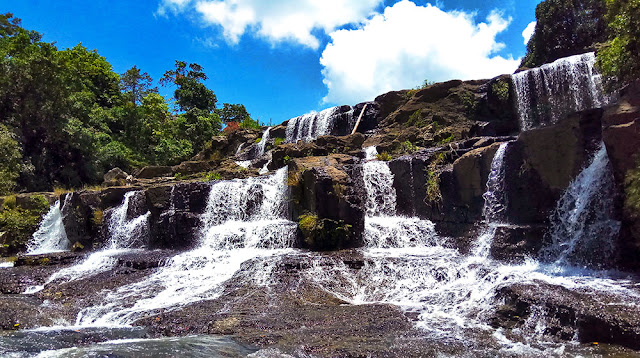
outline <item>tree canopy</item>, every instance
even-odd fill
[[[75,187],[101,182],[103,173],[116,166],[128,171],[144,165],[173,165],[189,158],[213,136],[220,134],[221,121],[216,111],[217,96],[203,82],[208,78],[199,64],[176,61],[175,68],[167,71],[159,83],[175,87],[174,97],[177,108],[171,109],[169,103],[159,94],[150,75],[135,66],[120,75],[114,71],[110,63],[95,50],[90,50],[80,44],[70,49],[59,50],[53,43],[43,42],[41,34],[23,28],[20,21],[10,13],[0,14],[0,158],[0,194],[13,190],[51,190],[53,186]]]

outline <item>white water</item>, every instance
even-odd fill
[[[516,265],[505,264],[491,259],[489,253],[494,232],[499,225],[505,225],[503,213],[507,205],[504,194],[504,176],[503,159],[509,144],[505,142],[495,154],[487,187],[484,212],[486,229],[482,230],[468,255],[461,254],[447,238],[439,237],[430,221],[397,216],[389,209],[395,201],[395,191],[389,189],[388,183],[393,180],[388,171],[379,168],[380,162],[371,162],[365,168],[365,180],[379,181],[367,184],[366,248],[362,250],[365,265],[360,269],[349,268],[342,260],[326,258],[320,260],[316,258],[306,276],[337,297],[353,304],[380,303],[393,304],[418,315],[417,326],[436,337],[473,341],[479,332],[486,332],[503,351],[519,354],[547,355],[563,348],[556,345],[550,348],[540,343],[543,329],[539,327],[539,335],[526,342],[511,341],[488,325],[488,319],[500,303],[496,301],[496,295],[500,288],[518,284],[536,285],[546,283],[580,291],[606,292],[616,303],[635,304],[640,296],[632,287],[632,281],[609,278],[606,272],[596,272],[568,266],[560,273],[554,265],[544,264],[532,259]],[[541,313],[530,318],[532,325],[541,325],[545,316]],[[390,196],[381,200],[382,195]]]
[[[268,127],[264,132],[260,142],[257,144],[256,149],[256,158],[263,156],[265,152],[266,146],[270,138],[270,133],[271,127]]]
[[[485,228],[481,231],[472,248],[472,254],[477,257],[489,257],[491,247],[496,231],[499,226],[504,226],[505,214],[507,206],[507,198],[505,190],[505,174],[504,159],[509,143],[504,141],[499,147],[492,160],[491,167],[486,186],[486,190],[483,196],[484,200],[483,213]]]
[[[320,136],[330,134],[336,119],[336,114],[340,107],[332,107],[319,112],[312,112],[289,120],[286,129],[286,142],[290,143],[294,143],[300,140],[306,141],[306,142],[314,140]]]
[[[67,237],[63,222],[62,210],[71,198],[72,194],[67,194],[62,205],[59,200],[53,205],[43,219],[37,231],[33,234],[32,238],[27,245],[27,255],[35,255],[58,252],[69,251],[70,242]]]
[[[71,281],[92,276],[112,269],[117,262],[117,257],[124,253],[132,252],[140,248],[145,245],[148,239],[149,231],[149,212],[138,216],[131,219],[127,219],[129,210],[135,210],[135,205],[140,205],[144,194],[140,191],[125,193],[123,201],[121,205],[113,209],[107,223],[108,227],[108,241],[103,249],[89,255],[86,259],[79,263],[70,267],[62,269],[51,276],[44,285],[57,280]],[[34,293],[31,289],[28,293]]]
[[[571,112],[594,108],[602,107],[608,104],[610,100],[603,92],[601,76],[594,67],[596,60],[596,55],[592,52],[584,54],[567,57],[548,64],[512,75],[512,79],[516,94],[521,130],[527,130],[542,124],[555,123]]]
[[[280,255],[289,252],[295,238],[296,224],[285,219],[287,210],[286,179],[287,168],[282,168],[271,176],[238,180],[213,182],[206,210],[201,219],[203,223],[201,234],[202,240],[198,248],[175,256],[163,267],[143,281],[125,286],[107,294],[104,304],[86,309],[79,314],[76,324],[86,326],[104,326],[129,324],[160,309],[174,309],[198,301],[215,298],[222,294],[225,282],[235,275],[241,275],[246,282],[258,285],[267,285],[270,273]]]
[[[546,260],[550,261],[560,268],[570,265],[598,267],[607,263],[615,253],[615,241],[620,228],[620,222],[613,220],[614,181],[605,146],[602,143],[600,148],[587,168],[573,181],[557,204],[556,209],[551,218],[551,228],[550,233],[551,243],[543,252]]]

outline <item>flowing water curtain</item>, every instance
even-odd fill
[[[27,243],[27,255],[35,255],[57,252],[68,251],[70,247],[70,243],[67,237],[63,221],[63,216],[62,211],[64,207],[70,199],[72,194],[67,194],[62,205],[59,199],[50,209],[44,217],[37,230],[33,235],[31,240]]]
[[[596,57],[594,52],[567,57],[540,67],[520,72],[511,76],[515,90],[517,106],[521,130],[528,130],[543,125],[555,123],[570,113],[587,109],[603,107],[610,103],[611,97],[604,93],[601,76],[595,68]]]
[[[602,143],[600,148],[595,154],[590,164],[574,179],[558,202],[556,207],[550,218],[551,227],[548,237],[552,243],[543,249],[543,255],[547,261],[553,262],[558,266],[578,265],[596,268],[604,268],[616,252],[616,241],[621,223],[614,219],[614,199],[616,195],[615,183],[605,146]]]

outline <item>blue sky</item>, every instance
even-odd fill
[[[513,71],[526,51],[522,32],[535,18],[536,0],[441,0],[437,1],[403,0],[228,0],[60,0],[0,0],[0,12],[10,12],[22,19],[24,27],[44,33],[44,41],[56,42],[60,49],[81,43],[89,49],[96,49],[121,73],[135,65],[147,72],[156,80],[178,60],[200,63],[209,77],[206,85],[215,91],[219,102],[244,103],[252,116],[264,122],[276,124],[295,116],[339,104],[353,104],[373,98],[387,91],[418,86],[423,80],[440,81],[457,78],[465,79],[486,78]],[[171,92],[166,88],[161,94],[169,96]]]

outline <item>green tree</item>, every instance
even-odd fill
[[[127,100],[137,105],[142,102],[142,98],[151,93],[157,93],[157,87],[152,87],[153,80],[147,72],[143,72],[135,66],[121,74],[121,85],[126,96]]]
[[[0,124],[0,195],[6,195],[12,192],[16,185],[16,180],[18,179],[20,171],[20,163],[22,158],[21,149],[13,133],[4,126]]]
[[[607,17],[609,32],[609,40],[605,46],[598,53],[598,66],[607,79],[609,87],[622,85],[630,82],[636,79],[640,78],[640,0],[606,0],[607,10]]]
[[[546,63],[552,62],[560,58],[586,52],[593,49],[595,43],[606,41],[606,23],[605,18],[606,8],[603,0],[546,0],[536,6],[536,16],[537,22],[534,33],[527,45],[527,55],[522,59],[521,67],[536,67]]]
[[[220,131],[221,125],[219,116],[215,113],[217,99],[213,91],[207,88],[202,82],[207,79],[204,69],[199,65],[195,63],[188,64],[183,61],[176,61],[174,70],[166,71],[160,82],[164,85],[175,85],[174,97],[179,110],[184,112],[178,116],[182,118],[177,123],[176,128],[179,128],[179,138],[189,139],[195,148],[201,148],[205,142],[209,140]]]
[[[244,105],[240,104],[234,104],[224,103],[222,108],[217,109],[216,112],[219,116],[222,122],[226,123],[231,122],[235,122],[240,123],[246,119],[251,118]]]

